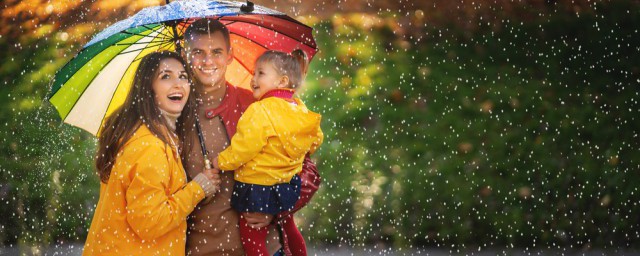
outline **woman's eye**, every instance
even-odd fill
[[[169,79],[170,77],[171,76],[167,74],[163,74],[161,77],[161,79]]]
[[[188,79],[188,76],[186,74],[182,74],[178,77],[181,79]]]

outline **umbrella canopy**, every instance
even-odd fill
[[[99,33],[70,61],[54,76],[49,100],[56,109],[64,122],[82,128],[96,136],[105,118],[123,104],[128,93],[141,58],[151,52],[165,50],[175,50],[183,33],[190,24],[198,18],[214,18],[219,20],[229,28],[234,59],[227,69],[226,78],[232,84],[247,88],[253,73],[254,63],[258,56],[268,50],[278,50],[288,52],[297,49],[305,51],[311,59],[317,51],[311,28],[277,11],[256,5],[253,10],[248,11],[242,7],[245,3],[238,2],[194,0],[195,1],[176,1],[166,5],[146,8],[129,18],[118,22]]]

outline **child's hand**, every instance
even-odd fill
[[[272,221],[274,217],[274,215],[264,213],[256,212],[246,212],[242,213],[242,214],[245,219],[246,219],[248,226],[255,229],[265,227],[269,225]]]
[[[218,157],[216,157],[215,159],[214,157],[213,164],[213,168],[218,169],[220,169],[218,165]]]

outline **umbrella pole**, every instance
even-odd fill
[[[203,134],[198,117],[196,117],[196,121],[195,126],[196,124],[196,129],[201,148],[201,151],[203,155],[205,168],[210,169],[212,169],[212,165],[211,162],[208,157],[208,151],[206,148],[205,142],[203,136]]]

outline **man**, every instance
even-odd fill
[[[183,56],[189,65],[193,82],[196,88],[199,102],[198,112],[203,138],[211,160],[229,145],[230,139],[235,133],[238,120],[243,112],[254,100],[251,91],[233,86],[226,81],[225,74],[227,67],[233,60],[233,50],[230,44],[230,37],[227,28],[217,20],[209,19],[200,19],[189,26],[184,35],[184,48],[182,52]],[[234,185],[233,172],[224,172],[220,174],[222,181],[220,190],[210,202],[200,204],[194,211],[190,218],[187,240],[187,255],[244,255],[239,234],[238,221],[239,215],[231,206],[230,201]],[[195,177],[204,166],[204,161],[198,138],[194,138],[192,154],[183,162],[190,177]],[[264,227],[269,225],[275,216],[259,213],[252,213],[247,218],[247,222],[254,227]],[[313,185],[303,180],[301,200],[296,206],[297,209],[307,202],[317,189],[317,184]],[[280,249],[279,234],[275,228],[271,228],[267,244],[270,254],[274,253]],[[316,166],[307,159],[302,172],[314,170]]]

